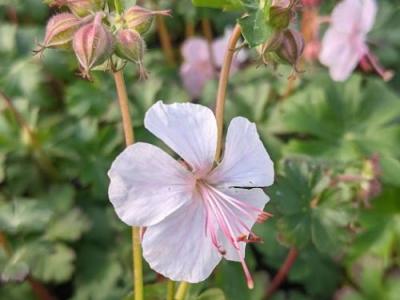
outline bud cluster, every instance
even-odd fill
[[[154,16],[159,15],[169,15],[169,11],[152,11],[136,5],[125,10],[121,15],[117,14],[110,14],[105,12],[105,0],[45,0],[44,2],[50,6],[65,7],[70,11],[54,15],[47,23],[45,37],[38,52],[42,52],[45,48],[54,48],[58,49],[71,50],[75,53],[81,69],[83,77],[90,78],[90,73],[95,67],[103,64],[107,61],[111,61],[113,55],[126,61],[130,61],[138,65],[141,77],[146,77],[146,72],[143,66],[143,57],[145,52],[146,46],[145,42],[141,35],[147,32],[150,28]],[[111,69],[115,69],[114,65],[110,64]]]
[[[298,72],[298,63],[304,51],[304,40],[301,34],[290,26],[296,18],[296,13],[301,4],[299,0],[273,0],[269,12],[268,24],[274,29],[274,34],[264,44],[260,46],[260,50],[262,59],[265,64],[271,63],[273,64],[282,63],[292,65],[295,71]]]

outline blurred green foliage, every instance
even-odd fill
[[[264,224],[255,226],[255,231],[264,239],[264,243],[249,246],[246,256],[255,278],[255,290],[247,291],[240,266],[231,262],[222,262],[208,281],[190,287],[189,299],[237,300],[262,299],[272,277],[284,260],[290,247],[298,249],[299,255],[288,276],[288,280],[271,299],[278,300],[328,299],[353,300],[370,299],[394,300],[399,298],[400,262],[400,118],[399,75],[387,84],[373,75],[353,75],[346,83],[334,83],[328,78],[327,71],[316,65],[306,65],[304,74],[289,87],[287,77],[289,70],[284,67],[275,71],[250,64],[230,78],[225,118],[226,122],[238,115],[245,116],[256,123],[261,136],[276,163],[277,183],[266,191],[273,201],[265,208],[275,216]],[[10,99],[34,134],[33,141],[4,102],[0,103],[0,243],[0,300],[36,299],[29,278],[33,278],[60,299],[87,300],[103,300],[124,299],[132,291],[130,240],[129,228],[118,220],[107,198],[108,181],[106,173],[113,159],[124,147],[122,130],[113,82],[110,74],[96,72],[92,82],[84,81],[76,75],[78,70],[73,54],[60,51],[46,51],[42,60],[31,55],[36,43],[43,38],[45,22],[52,13],[40,0],[0,1],[0,88]],[[151,73],[149,81],[138,82],[136,68],[129,64],[125,71],[137,140],[160,144],[143,126],[143,114],[158,98],[168,102],[188,101],[189,97],[182,87],[177,68],[166,65],[154,28],[147,37],[149,48],[144,61]],[[371,36],[374,51],[387,69],[400,70],[400,39],[399,6],[392,1],[380,1],[378,20]],[[185,21],[197,22],[206,16],[213,24],[215,34],[221,35],[226,26],[232,26],[238,17],[238,13],[193,7],[190,1],[161,1],[160,6],[172,9],[174,17],[166,20],[177,53],[184,34]],[[145,265],[146,299],[164,299],[166,285]],[[253,26],[259,12],[252,1],[212,1],[213,6],[231,8],[244,7],[248,10]],[[215,98],[217,82],[209,81],[199,102],[211,107]],[[378,194],[365,198],[362,193],[376,177],[381,187]],[[365,170],[374,154],[378,157],[381,171],[375,174]],[[259,39],[265,32],[257,33],[250,26],[247,41]],[[193,0],[208,7],[211,1]]]

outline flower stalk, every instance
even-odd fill
[[[266,299],[268,299],[279,287],[285,279],[286,278],[288,273],[293,265],[298,255],[299,254],[297,249],[293,247],[292,247],[289,252],[284,262],[273,279],[270,285],[267,290],[266,295]]]
[[[217,122],[217,128],[218,132],[217,137],[217,148],[215,157],[215,161],[219,161],[221,155],[221,151],[223,130],[223,121],[224,111],[226,92],[230,71],[234,54],[236,49],[236,45],[238,41],[241,36],[241,30],[239,25],[237,24],[234,29],[230,38],[227,49],[225,55],[224,60],[221,71],[218,88],[216,101],[215,114]]]
[[[124,78],[122,69],[121,71],[114,72],[114,79],[116,87],[121,114],[126,145],[128,146],[134,143],[134,135],[131,118],[129,112],[128,97]],[[132,227],[132,246],[133,264],[133,268],[134,300],[143,300],[143,279],[142,252],[140,242],[140,228],[136,227]]]
[[[189,283],[185,282],[181,282],[178,288],[177,292],[175,296],[175,300],[184,300],[188,291],[189,287]]]
[[[174,300],[175,292],[175,282],[171,280],[168,280],[167,285],[167,300]]]

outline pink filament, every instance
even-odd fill
[[[244,219],[251,220],[255,219],[259,222],[265,221],[271,215],[247,203],[238,200],[223,193],[204,182],[199,182],[199,191],[204,201],[206,216],[206,220],[205,229],[213,244],[222,255],[226,255],[226,251],[222,246],[218,240],[218,236],[217,229],[213,223],[216,223],[226,238],[237,252],[244,272],[248,287],[253,289],[253,280],[240,250],[239,242],[258,242],[262,240],[254,234],[249,227],[245,224]]]

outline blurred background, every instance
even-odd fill
[[[247,290],[240,264],[223,261],[206,282],[191,286],[188,299],[260,300],[266,297],[272,280],[284,262],[290,264],[287,277],[269,299],[278,300],[327,299],[350,300],[394,300],[400,297],[400,87],[400,18],[399,1],[381,0],[375,25],[368,36],[370,48],[381,66],[395,74],[391,80],[385,82],[370,66],[361,64],[347,80],[339,83],[332,80],[327,69],[318,63],[318,56],[310,50],[298,65],[299,73],[294,77],[291,65],[265,66],[254,49],[245,51],[229,81],[225,118],[226,122],[239,115],[256,122],[260,135],[276,165],[277,182],[266,191],[272,199],[265,209],[275,216],[254,229],[265,242],[248,246],[246,256],[255,280],[255,290]],[[107,196],[108,180],[106,173],[112,161],[125,146],[113,79],[108,72],[93,72],[92,81],[82,79],[73,53],[49,49],[40,58],[32,52],[43,39],[47,19],[61,9],[50,8],[40,0],[0,0],[0,90],[3,95],[0,100],[0,300],[50,299],[97,300],[128,299],[132,286],[130,229],[117,218]],[[216,76],[209,78],[195,92],[182,79],[182,44],[195,36],[209,41],[223,37],[226,29],[234,26],[239,14],[215,9],[195,8],[189,0],[163,1],[140,1],[140,5],[171,10],[173,16],[157,20],[144,37],[148,46],[143,63],[149,72],[149,80],[138,81],[138,68],[131,63],[124,68],[137,140],[161,145],[143,126],[144,113],[158,98],[168,102],[192,101],[213,107],[217,88]],[[312,15],[328,16],[337,2],[326,0],[320,5],[300,8],[296,27],[305,35],[306,47],[321,40],[327,25],[316,28],[311,23]],[[145,265],[146,299],[165,299],[165,280]]]

